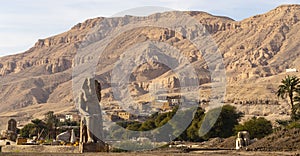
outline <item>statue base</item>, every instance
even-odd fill
[[[106,144],[100,143],[96,143],[90,142],[92,143],[80,143],[79,146],[79,151],[80,153],[91,152],[108,152],[108,146]]]

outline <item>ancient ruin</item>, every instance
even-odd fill
[[[16,132],[17,130],[17,124],[16,120],[12,119],[11,118],[8,122],[8,126],[7,130],[9,131]]]
[[[102,152],[106,151],[106,146],[104,142],[103,141],[103,127],[102,114],[100,106],[101,96],[101,88],[100,83],[96,80],[92,78],[89,78],[84,81],[82,88],[82,91],[79,98],[79,110],[82,116],[81,118],[80,133],[80,140],[79,149],[81,153],[86,152]]]
[[[240,131],[239,133],[238,131],[236,142],[236,148],[237,150],[247,146],[250,144],[250,135],[248,131]]]
[[[11,141],[16,141],[17,137],[17,123],[15,119],[10,119],[8,122],[7,128],[6,130],[2,130],[0,135],[1,137],[1,139],[7,139]]]

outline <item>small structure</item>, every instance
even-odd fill
[[[173,104],[174,105],[178,105],[184,102],[184,98],[178,95],[179,96],[173,96],[167,97],[169,103]]]
[[[60,122],[65,122],[66,121],[65,117],[66,118],[64,114],[57,114],[56,117]]]
[[[57,136],[56,140],[58,141],[62,141],[66,143],[69,143],[74,144],[76,142],[76,138],[75,134],[74,129],[66,131],[62,133],[61,133],[58,135]]]
[[[147,112],[148,110],[148,113],[151,109],[151,103],[149,102],[143,102],[138,104],[138,109],[142,112]]]
[[[81,117],[77,114],[66,114],[65,118],[66,120],[75,121],[77,122],[78,120],[80,122]]]
[[[22,145],[27,143],[27,139],[25,138],[17,138],[16,144],[18,145]]]
[[[76,138],[75,133],[73,128],[71,132],[70,143],[74,144],[76,142]]]
[[[289,68],[291,69],[286,69],[286,73],[294,72],[298,72],[299,71],[295,68]]]
[[[239,133],[238,131],[236,142],[236,148],[237,150],[245,147],[249,145],[250,143],[250,135],[248,131],[240,131]]]
[[[165,102],[164,104],[163,102],[162,110],[165,111],[169,111],[173,110],[173,108],[177,105],[169,102]]]
[[[118,117],[125,120],[131,120],[133,116],[131,113],[125,111],[122,111],[118,112]]]
[[[61,134],[57,135],[56,140],[66,142],[70,142],[70,139],[71,135],[69,131],[65,131],[67,132],[59,133]]]

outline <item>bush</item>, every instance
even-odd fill
[[[252,138],[256,138],[260,139],[272,133],[273,131],[271,122],[262,117],[259,118],[253,117],[251,120],[247,121],[243,124],[242,124],[235,126],[235,129],[236,133],[240,131],[248,131],[250,133],[250,137]]]
[[[218,137],[225,138],[229,137],[233,135],[234,135],[234,129],[235,125],[238,125],[238,121],[242,114],[236,110],[236,107],[228,105],[224,105],[226,106],[223,106],[221,111],[220,114],[218,114],[220,108],[216,108],[210,111],[206,114],[206,117],[208,121],[214,121],[213,118],[214,118],[218,115],[219,115],[217,119],[210,131],[202,137],[203,139],[207,140],[210,138]],[[209,125],[202,125],[202,127],[206,127]],[[211,123],[205,123],[208,124],[213,124]],[[200,131],[201,133],[201,128]]]
[[[296,128],[300,128],[300,120],[297,121],[295,121],[288,124],[290,125],[287,125],[287,128],[290,129]]]
[[[36,135],[35,130],[35,125],[31,123],[30,123],[26,125],[20,130],[20,136],[26,138],[28,138],[34,135]]]
[[[200,141],[207,140],[213,137],[221,137],[225,138],[234,135],[234,129],[235,125],[238,125],[238,121],[242,114],[236,110],[235,106],[226,105],[221,108],[217,108],[210,111],[206,114],[206,118],[208,118],[208,121],[212,121],[213,118],[217,117],[217,122],[213,125],[211,130],[204,136],[199,136],[199,131],[201,127],[207,127],[204,125],[202,125],[205,114],[205,111],[200,107],[194,112],[191,110],[178,111],[176,107],[172,112],[162,113],[158,113],[152,116],[146,121],[142,123],[140,122],[122,122],[116,123],[127,130],[136,131],[144,131],[153,130],[159,127],[163,126],[167,126],[174,131],[171,135],[175,137],[176,136],[175,140],[180,141]],[[158,141],[169,141],[169,132],[159,131],[159,129],[154,134]],[[119,139],[121,134],[122,136],[123,131],[117,129],[116,131],[112,130],[110,132],[111,136]],[[174,121],[167,124],[166,123],[173,117],[176,112],[177,116]],[[185,127],[188,126],[183,132],[181,131],[183,127]],[[129,132],[127,137],[133,137]],[[192,119],[191,123],[185,123],[190,120],[188,119]],[[207,124],[213,124],[212,122]],[[180,135],[179,132],[182,132]]]

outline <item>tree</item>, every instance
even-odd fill
[[[49,134],[50,138],[55,139],[56,137],[56,128],[58,127],[59,121],[54,114],[54,112],[52,111],[50,111],[46,113],[45,116],[45,120],[48,131],[49,129]]]
[[[229,137],[233,135],[234,135],[234,129],[235,125],[238,125],[238,121],[241,116],[242,118],[242,113],[238,112],[236,109],[236,107],[230,105],[226,105],[224,106],[223,106],[221,111],[216,121],[210,131],[205,135],[202,138],[206,140],[210,138],[218,137],[225,138]],[[206,114],[206,118],[209,120],[214,121],[209,118],[215,118],[216,116],[216,111],[217,113],[219,108],[216,108],[211,110]],[[203,121],[200,123],[203,124]]]
[[[180,135],[178,139],[181,140],[197,142],[199,141],[203,141],[203,140],[199,135],[199,130],[201,126],[201,121],[203,118],[205,114],[205,110],[204,110],[200,107],[198,107],[196,112],[195,113],[192,121],[188,128]]]
[[[205,114],[205,110],[200,107],[198,107],[194,114],[190,109],[180,111],[176,108],[170,112],[158,114],[158,113],[150,117],[149,119],[142,123],[138,122],[122,122],[116,123],[120,126],[128,130],[135,131],[144,131],[153,130],[153,136],[159,141],[167,141],[171,138],[176,140],[189,141],[201,141],[206,140],[213,137],[228,137],[234,135],[234,126],[238,124],[238,119],[243,115],[237,111],[235,107],[229,105],[225,105],[220,113],[218,117],[216,114],[218,109],[213,109],[207,114],[207,118],[219,117],[213,126],[210,132],[209,132],[203,137],[199,137],[199,131],[202,125]],[[120,137],[121,133],[127,137],[132,137],[132,134],[128,133],[124,134],[124,132],[118,129],[111,129],[110,134],[114,137]],[[171,129],[168,132],[157,128],[163,126],[167,129]],[[182,133],[182,128],[187,126],[187,127]],[[171,118],[175,119],[171,122],[168,122]],[[185,123],[191,119],[192,119],[191,123]],[[175,118],[172,117],[177,113]]]
[[[134,131],[138,131],[141,126],[141,123],[137,122],[132,122],[134,123],[130,123],[126,128],[126,129]]]
[[[272,133],[272,126],[271,122],[262,117],[259,118],[253,117],[251,120],[247,121],[243,124],[242,124],[235,126],[235,129],[236,133],[240,131],[248,131],[250,133],[250,137],[253,138],[257,138],[259,139],[264,137]]]
[[[294,94],[298,92],[296,91],[299,91],[300,85],[299,87],[300,82],[299,78],[298,78],[295,76],[291,76],[287,75],[281,82],[283,84],[279,85],[278,90],[276,93],[278,97],[282,97],[280,98],[285,99],[287,97],[289,98],[291,107],[291,118],[292,120],[296,120],[296,108],[294,104]]]
[[[36,132],[35,129],[35,125],[32,123],[28,123],[30,124],[26,124],[20,131],[20,136],[24,138],[28,138],[34,135],[36,135],[35,132]]]
[[[32,120],[31,119],[31,123],[25,125],[20,131],[20,136],[26,138],[32,137],[33,136],[37,136],[41,133],[43,129],[46,129],[46,125],[45,124],[42,120],[36,119]]]
[[[196,141],[194,142],[201,141],[203,140],[199,137],[199,128],[200,128],[198,123],[192,122],[192,124],[187,128],[186,133],[186,138],[182,138],[183,140],[192,141]]]
[[[148,119],[150,120],[148,120],[143,123],[142,124],[139,129],[141,131],[146,131],[151,130],[156,128],[154,120]]]
[[[45,130],[46,129],[46,125],[42,120],[38,119],[35,119],[30,121],[34,124],[34,128],[35,134],[39,135],[43,130],[44,129]]]
[[[69,119],[65,120],[64,122],[60,122],[58,123],[58,127],[63,126],[81,126],[79,125],[81,124],[76,121],[72,121]]]

